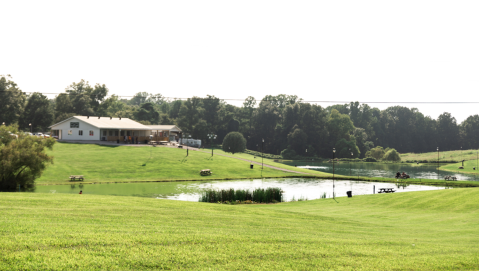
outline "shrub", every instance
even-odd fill
[[[392,161],[397,162],[401,161],[401,159],[399,153],[394,149],[392,148],[388,150],[383,157],[383,160],[388,161]]]
[[[377,162],[377,160],[375,158],[371,157],[367,157],[362,160],[365,162]]]
[[[281,153],[282,158],[287,159],[294,159],[296,156],[296,152],[294,150],[287,148],[288,149],[284,149]]]
[[[222,147],[223,151],[228,152],[235,153],[240,152],[244,152],[246,148],[246,140],[242,134],[238,132],[229,132],[225,137],[223,141]]]

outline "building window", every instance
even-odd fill
[[[79,128],[79,122],[70,122],[70,128]]]
[[[68,130],[68,135],[72,135],[72,130]]]
[[[113,131],[111,130],[109,130],[109,136],[113,136]]]
[[[78,133],[79,136],[82,136],[83,135],[83,131],[81,130],[79,130]]]
[[[92,130],[90,130],[89,133],[90,136],[93,136],[94,135],[94,131]]]
[[[115,136],[118,136],[118,131],[115,131]]]
[[[103,136],[106,136],[107,135],[107,131],[105,129],[103,132]]]

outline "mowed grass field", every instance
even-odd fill
[[[302,174],[286,172],[265,167],[262,171],[260,166],[256,165],[250,170],[250,162],[216,155],[212,157],[210,152],[190,151],[187,157],[185,149],[161,147],[104,146],[89,144],[78,144],[57,142],[52,150],[47,153],[54,156],[54,164],[48,166],[41,177],[36,180],[36,184],[46,184],[69,183],[69,175],[84,175],[84,183],[99,182],[123,182],[146,181],[188,180],[209,179],[223,179],[302,176]],[[325,173],[317,173],[311,170],[301,169],[277,163],[279,167],[320,175],[330,175]],[[210,169],[214,173],[210,176],[200,176],[199,172],[203,169]]]
[[[462,166],[462,163],[449,164],[444,166],[441,166],[440,169],[443,170],[454,172],[464,173],[471,174],[479,174],[478,160],[470,160],[464,162],[464,169],[460,169],[458,168]]]
[[[452,161],[472,160],[477,160],[477,153],[479,150],[470,149],[468,150],[463,150],[443,151],[439,150],[439,161],[449,161],[454,160]],[[415,160],[426,160],[434,162],[438,160],[438,151],[431,151],[433,152],[421,153],[404,153],[400,154],[402,161],[410,160],[414,161]]]
[[[0,193],[0,270],[90,270],[94,269],[115,270],[172,269],[209,270],[317,270],[322,269],[345,270],[479,270],[479,189],[473,188],[456,189],[337,198],[337,202],[331,199],[264,205],[226,205],[114,196],[25,193]]]

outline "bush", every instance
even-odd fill
[[[362,160],[365,162],[377,162],[377,160],[375,158],[371,157],[367,157]]]
[[[392,148],[388,150],[383,157],[383,160],[388,161],[398,162],[402,160],[401,159],[399,153],[394,149]]]
[[[282,158],[287,159],[294,159],[296,156],[296,152],[294,150],[287,148],[288,149],[284,149],[281,153]]]
[[[263,153],[263,157],[265,158],[276,159],[281,159],[284,158],[280,155],[276,155],[267,153]],[[244,152],[248,154],[253,155],[259,157],[261,157],[262,153],[260,152],[246,149]]]
[[[244,152],[246,148],[246,140],[242,134],[238,132],[229,132],[225,137],[223,141],[222,147],[223,151],[228,152],[235,153],[240,152]]]

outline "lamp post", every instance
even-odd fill
[[[351,175],[351,161],[353,157],[353,152],[351,152],[351,156],[350,165],[350,177]]]
[[[2,125],[5,125],[5,122],[2,122]]]
[[[438,174],[439,168],[439,148],[437,147],[438,158],[437,161],[437,174],[439,180],[439,172]]]
[[[263,169],[263,155],[264,157],[263,152],[264,142],[264,138],[262,138],[262,171]]]
[[[188,147],[189,143],[189,138],[191,138],[191,134],[189,134],[187,138],[187,157],[189,155],[188,151],[189,151]]]
[[[335,197],[335,174],[334,176],[335,172],[335,151],[336,151],[334,147],[333,150],[333,200]]]
[[[212,152],[212,157],[213,155],[213,147],[214,149],[213,144],[213,140],[216,139],[217,135],[216,135],[212,133],[213,134],[209,134],[207,135],[211,142]]]
[[[29,124],[31,132],[32,134],[32,126],[30,122]]]

